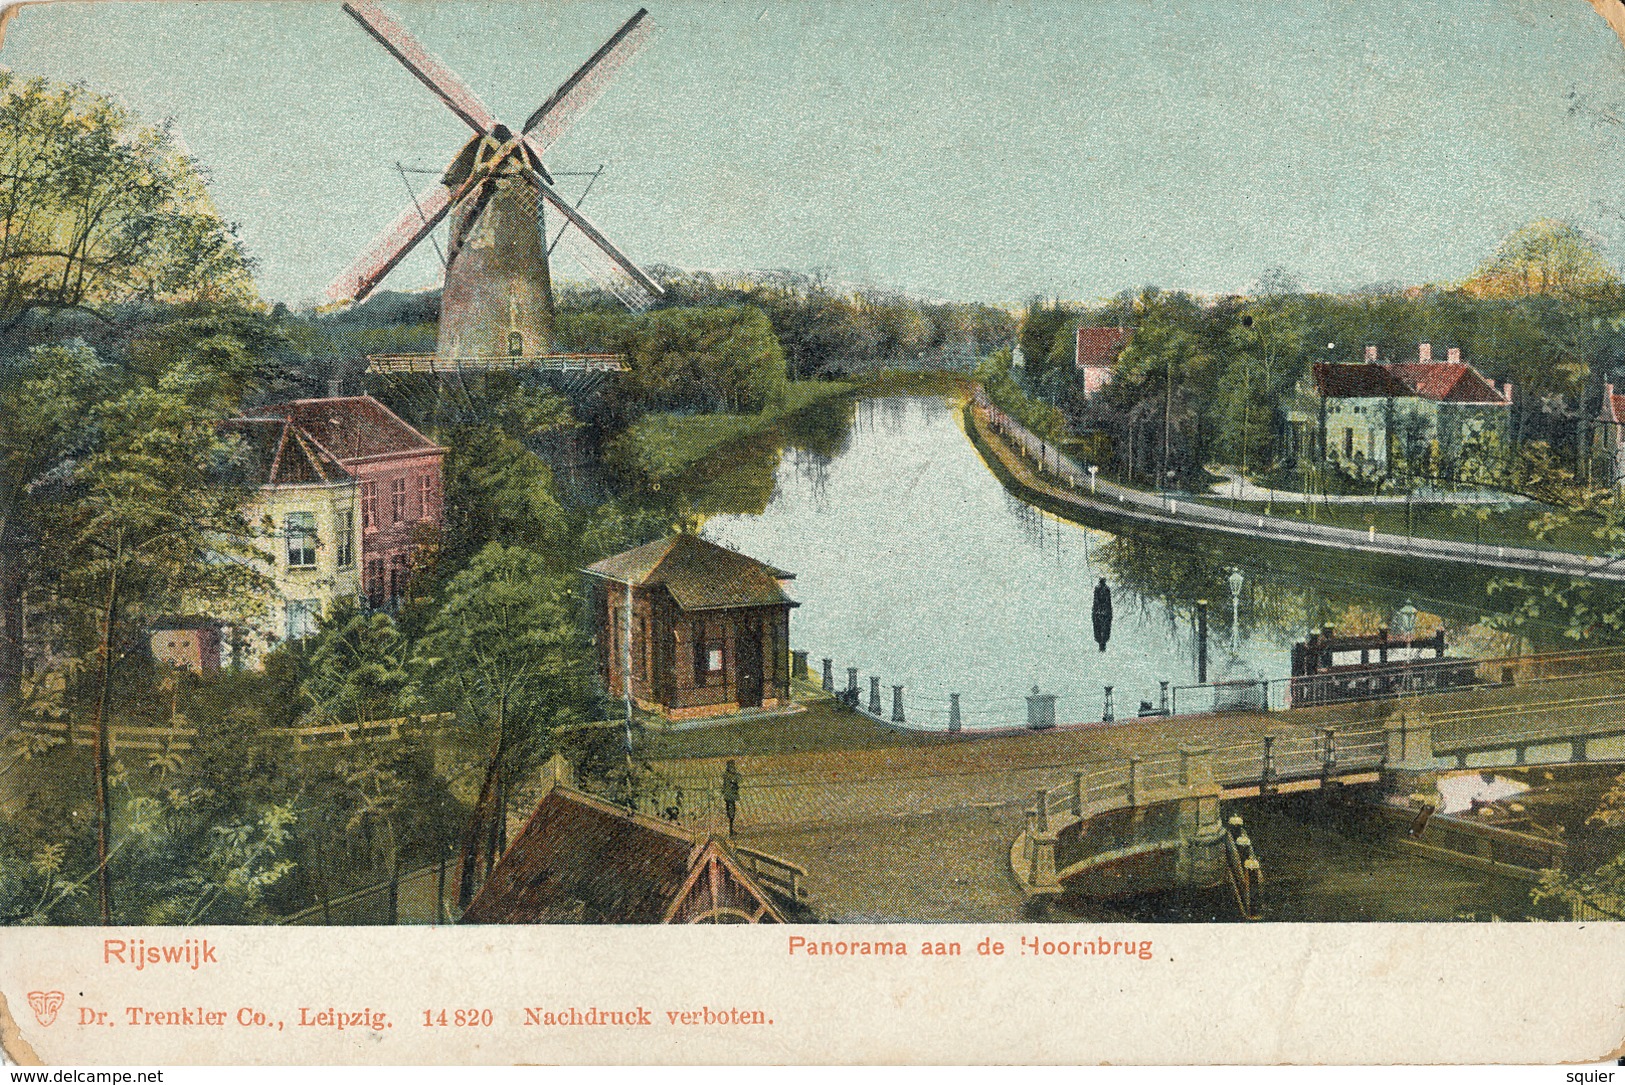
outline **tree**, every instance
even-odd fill
[[[264,576],[254,568],[253,533],[242,510],[247,490],[232,484],[228,469],[235,448],[218,434],[208,402],[199,403],[199,377],[184,367],[165,374],[156,387],[136,388],[92,406],[88,413],[95,444],[76,460],[62,487],[44,511],[50,522],[43,532],[60,586],[90,624],[91,653],[98,675],[95,715],[98,812],[98,891],[102,922],[111,922],[109,746],[115,667],[153,617],[211,604],[236,605],[264,585]]]
[[[446,559],[448,569],[461,568],[488,543],[499,542],[522,545],[543,553],[555,551],[563,539],[566,524],[548,464],[518,441],[495,427],[462,428],[454,435],[446,468],[445,535],[450,543]]]
[[[395,699],[406,688],[408,647],[393,618],[382,612],[363,613],[353,601],[340,602],[326,618],[308,646],[309,662],[301,690],[317,713],[365,726],[381,706],[393,713]]]
[[[1278,459],[1274,407],[1283,401],[1297,375],[1296,363],[1303,353],[1307,330],[1301,310],[1292,297],[1291,282],[1279,269],[1269,269],[1262,280],[1264,290],[1245,305],[1230,332],[1229,341],[1233,354],[1225,388],[1233,419],[1239,390],[1240,424],[1230,446],[1239,452],[1239,466],[1245,475],[1250,465],[1266,470],[1274,467]],[[1255,421],[1262,422],[1261,442],[1254,437]],[[1241,368],[1238,390],[1235,369]]]
[[[1592,287],[1613,282],[1617,279],[1596,243],[1570,224],[1552,219],[1539,219],[1524,225],[1505,237],[1494,252],[1461,288],[1471,296],[1489,298],[1517,298],[1538,295],[1571,296]]]
[[[67,86],[0,70],[0,327],[33,309],[81,310],[105,316],[109,307],[125,301],[194,298],[251,302],[255,295],[247,261],[232,229],[215,214],[198,164],[178,151],[168,126],[141,126],[127,110],[79,85]]]
[[[577,601],[572,595],[570,578],[553,573],[542,557],[526,548],[492,542],[443,588],[440,610],[420,644],[416,660],[422,688],[459,705],[459,717],[488,743],[489,752],[480,793],[463,838],[458,902],[464,907],[471,900],[478,856],[483,849],[487,872],[505,846],[509,785],[524,764],[539,757],[549,732],[562,724],[584,720],[589,677],[586,647],[575,620]]]

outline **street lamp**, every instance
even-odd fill
[[[1232,598],[1232,644],[1234,649],[1239,648],[1239,598],[1244,582],[1244,577],[1238,567],[1233,569],[1228,579],[1228,583]]]
[[[1098,470],[1098,465],[1090,464],[1088,470],[1090,481],[1090,492],[1092,496],[1096,493],[1096,478]]]

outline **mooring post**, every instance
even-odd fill
[[[1241,815],[1237,814],[1231,816],[1227,822],[1227,828],[1232,839],[1238,838],[1242,833],[1244,829],[1244,821]]]
[[[1248,888],[1247,898],[1249,905],[1249,919],[1255,919],[1263,914],[1263,879],[1261,867],[1258,858],[1254,857],[1244,861],[1243,868]]]
[[[949,733],[958,733],[962,727],[960,703],[960,694],[956,692],[949,695],[949,708],[948,729]]]
[[[1128,761],[1128,772],[1126,786],[1126,794],[1127,802],[1130,807],[1137,805],[1139,786],[1139,769],[1142,758],[1137,755],[1131,755]]]
[[[1244,862],[1252,857],[1252,848],[1250,837],[1244,832],[1235,838],[1235,842],[1238,853]]]
[[[809,676],[808,658],[809,654],[806,650],[792,650],[792,678],[806,681]]]
[[[1074,816],[1081,819],[1083,815],[1083,810],[1087,800],[1087,786],[1084,772],[1073,772],[1073,791],[1072,808]]]
[[[870,676],[868,711],[873,715],[879,715],[881,711],[880,677],[876,676]]]
[[[822,688],[825,693],[834,693],[833,668],[833,660],[827,657],[822,659]]]
[[[849,704],[855,708],[858,704],[858,667],[847,667],[847,676],[846,693]]]
[[[1104,685],[1104,704],[1102,718],[1102,722],[1109,723],[1114,722],[1113,697],[1113,686],[1109,685]]]
[[[1167,679],[1160,681],[1160,707],[1162,716],[1169,716],[1171,713],[1170,696],[1170,683]]]
[[[1199,685],[1207,683],[1208,655],[1207,644],[1208,638],[1207,599],[1198,599],[1196,605],[1197,635],[1197,680]]]
[[[903,685],[892,685],[892,722],[897,723],[905,722],[903,703]]]

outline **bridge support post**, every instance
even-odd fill
[[[1133,807],[1138,804],[1139,788],[1139,771],[1142,758],[1136,755],[1129,757],[1126,785],[1126,797],[1128,806]]]
[[[1181,746],[1179,750],[1180,760],[1180,785],[1187,787],[1207,787],[1213,783],[1214,775],[1210,747],[1191,747]]]
[[[1570,741],[1570,761],[1575,762],[1588,762],[1588,740],[1586,736],[1579,736]]]
[[[949,695],[949,708],[948,731],[952,733],[958,733],[962,727],[960,703],[960,694],[956,692]]]
[[[1263,738],[1263,747],[1262,762],[1259,792],[1261,796],[1275,793],[1277,789],[1275,784],[1274,747],[1276,736],[1268,735]]]
[[[1336,773],[1337,766],[1336,745],[1336,729],[1332,727],[1322,728],[1322,775],[1323,783],[1330,780]]]
[[[879,715],[881,711],[880,678],[876,676],[870,676],[869,683],[869,691],[868,712],[873,715]]]
[[[832,659],[827,657],[822,659],[822,688],[825,693],[834,693],[833,667],[833,663]]]
[[[1072,814],[1077,818],[1081,820],[1083,816],[1083,811],[1087,801],[1087,786],[1085,782],[1085,774],[1081,772],[1073,772]]]
[[[1031,844],[1029,874],[1029,886],[1034,890],[1045,890],[1054,891],[1058,885],[1056,865],[1056,835],[1047,831],[1033,834],[1030,838]]]
[[[892,713],[891,720],[895,723],[901,723],[905,722],[903,703],[903,685],[892,685]]]

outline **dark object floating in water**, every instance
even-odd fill
[[[1092,611],[1092,617],[1094,636],[1101,652],[1105,651],[1111,635],[1113,618],[1111,590],[1103,576],[1095,587]]]

